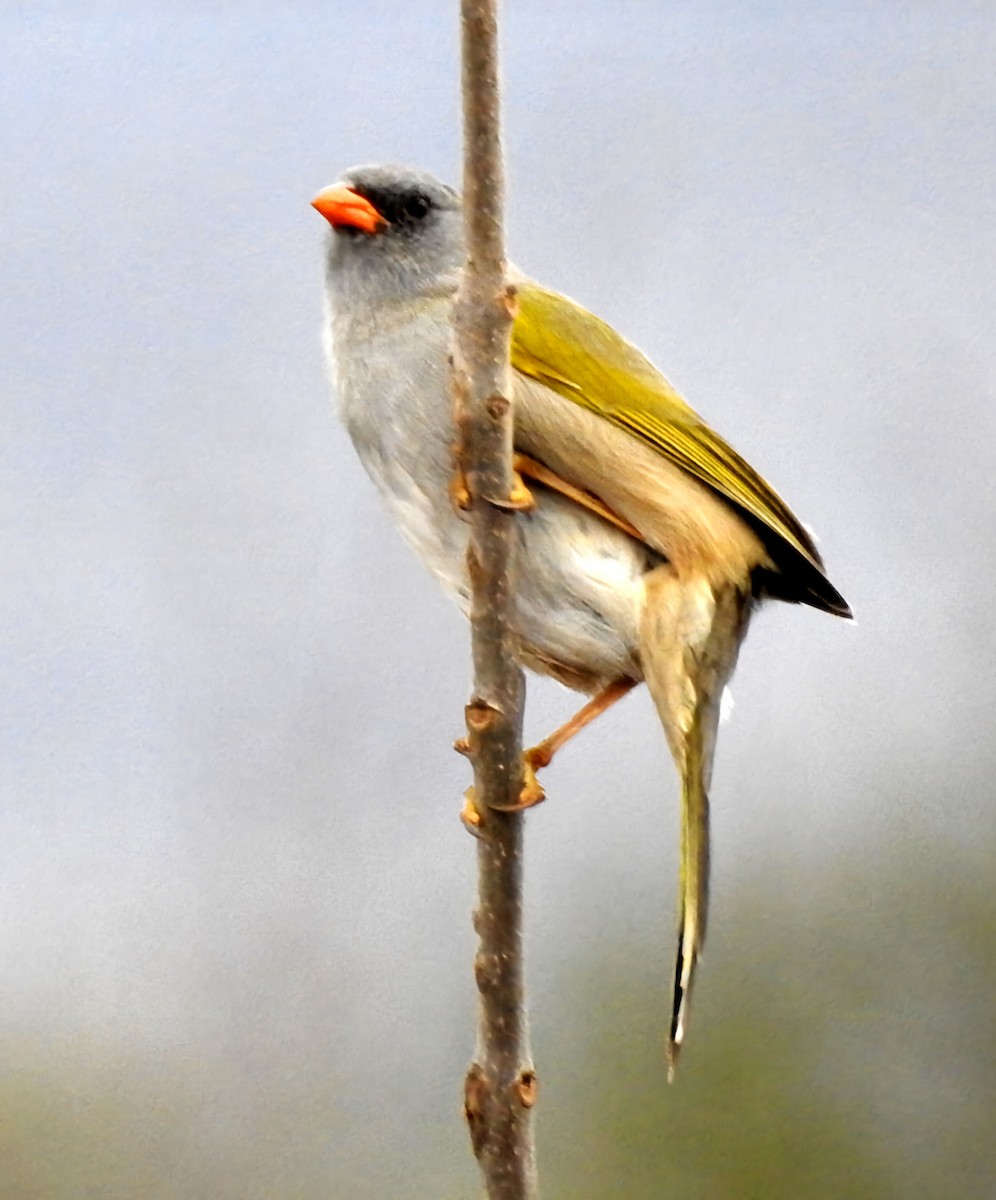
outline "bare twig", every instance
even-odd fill
[[[480,939],[474,969],[480,996],[477,1047],[465,1081],[465,1108],[472,1142],[491,1200],[520,1200],[535,1196],[535,1170],[530,1111],[535,1100],[536,1082],[529,1051],[522,961],[522,813],[499,811],[515,805],[522,788],[521,744],[525,681],[512,653],[510,573],[514,565],[515,513],[510,400],[509,341],[514,312],[514,291],[506,285],[502,219],[504,185],[500,140],[496,0],[462,0],[463,97],[465,137],[463,204],[468,258],[455,314],[454,375],[461,479],[456,490],[469,493],[472,527],[468,559],[472,593],[471,615],[475,689],[466,713],[469,751],[475,769],[473,801],[478,825],[479,900],[474,923]]]

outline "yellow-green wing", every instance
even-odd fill
[[[787,548],[813,569],[805,571],[803,600],[842,614],[848,611],[845,602],[822,575],[822,562],[812,539],[781,498],[718,434],[705,424],[647,358],[606,323],[567,298],[525,280],[518,285],[518,313],[513,329],[511,359],[513,367],[640,439],[740,507]]]

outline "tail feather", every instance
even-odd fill
[[[687,1028],[688,1011],[695,970],[705,938],[708,904],[709,866],[709,785],[723,690],[732,673],[749,618],[750,582],[717,584],[700,577],[681,578],[666,564],[646,576],[646,600],[640,634],[641,658],[647,682],[662,721],[681,782],[681,832],[678,933],[671,1017],[667,1046],[668,1076],[672,1078]]]
[[[694,726],[689,737],[681,791],[681,839],[679,869],[679,898],[677,944],[671,1017],[667,1049],[668,1076],[672,1081],[685,1031],[694,973],[704,942],[707,927],[710,865],[709,836],[709,802],[704,780],[701,740]]]

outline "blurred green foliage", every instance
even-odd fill
[[[765,1200],[990,1197],[996,1192],[996,941],[995,870],[950,846],[940,858],[897,860],[884,877],[869,860],[806,882],[805,895],[759,877],[717,914],[687,1047],[674,1087],[665,1086],[661,1044],[665,994],[660,963],[641,963],[624,947],[616,947],[612,961],[629,969],[606,971],[579,964],[572,984],[590,996],[591,1023],[564,1030],[543,1057],[576,1064],[568,1087],[553,1082],[544,1097],[541,1134],[547,1196]]]
[[[549,992],[564,1001],[535,1021],[534,1041],[542,1083],[537,1129],[544,1196],[708,1200],[789,1200],[988,1197],[996,1190],[996,907],[996,873],[981,852],[948,845],[896,859],[896,871],[881,875],[871,857],[808,879],[804,892],[769,871],[718,904],[686,1051],[674,1087],[666,1085],[663,1055],[667,963],[643,951],[608,920],[586,940],[599,959],[574,960]],[[61,1046],[14,1039],[2,1048],[6,1065],[0,1097],[0,1195],[5,1200],[180,1200],[259,1197],[302,1200],[385,1195],[458,1197],[475,1193],[469,1150],[453,1160],[462,1136],[455,1102],[445,1128],[429,1125],[416,1162],[398,1146],[391,1123],[415,1120],[417,1113],[395,1105],[368,1135],[393,1184],[354,1177],[323,1156],[347,1098],[326,1092],[298,1098],[293,1111],[263,1089],[226,1096],[238,1118],[227,1132],[219,1126],[212,1066],[177,1047],[144,1064],[120,1049],[68,1041]],[[453,1063],[454,1097],[463,1063]]]

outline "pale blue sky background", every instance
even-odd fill
[[[466,631],[391,529],[329,405],[319,334],[322,228],[308,198],[354,162],[401,159],[459,178],[455,2],[321,4],[6,4],[0,7],[0,251],[2,573],[0,577],[0,1009],[13,1036],[130,1047],[199,1064],[205,1083],[191,1110],[204,1138],[239,1139],[243,1090],[264,1091],[288,1113],[324,1094],[343,1114],[321,1149],[308,1142],[302,1171],[358,1173],[383,1195],[397,1166],[371,1131],[386,1089],[413,1123],[390,1142],[397,1156],[437,1125],[462,1153],[454,1084],[469,1052],[472,850],[456,818],[468,768],[450,750],[468,688]],[[756,619],[734,684],[735,716],[722,733],[716,774],[714,935],[701,995],[722,966],[724,905],[736,883],[761,872],[805,891],[807,873],[880,838],[883,852],[955,842],[969,869],[993,855],[996,362],[996,25],[989,4],[509,3],[505,31],[510,251],[521,267],[588,304],[633,338],[818,531],[833,580],[855,608],[857,627],[777,605]],[[667,974],[677,821],[672,769],[646,697],[622,704],[548,775],[549,803],[529,819],[529,931],[537,1019],[580,1019],[556,988],[557,965],[598,947],[602,921],[620,919]],[[539,735],[570,709],[572,698],[545,683],[532,689],[529,727]]]

